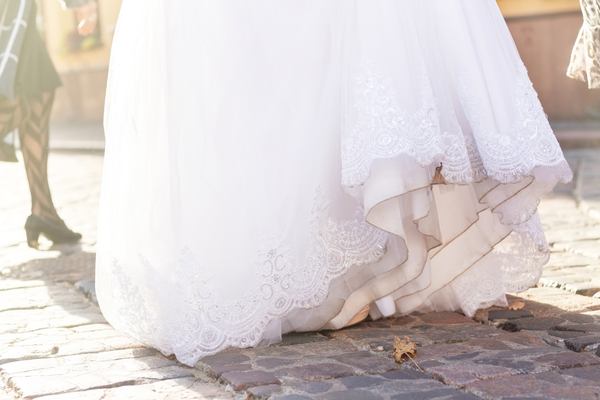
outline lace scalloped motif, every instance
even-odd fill
[[[478,97],[466,71],[462,73],[459,79],[459,97],[472,130],[479,155],[485,167],[485,172],[488,176],[501,183],[517,183],[530,174],[533,169],[538,166],[555,166],[564,161],[564,157],[543,110],[536,93],[529,79],[525,66],[520,64],[515,101],[516,118],[509,132],[493,132],[487,128],[485,122],[488,117],[485,113],[482,100]]]
[[[346,188],[362,185],[370,175],[373,160],[393,158],[401,154],[409,155],[422,166],[428,166],[443,155],[443,143],[433,91],[424,66],[420,78],[420,107],[415,113],[410,114],[400,108],[395,100],[397,95],[390,80],[384,78],[382,73],[378,72],[371,61],[363,61],[360,67],[361,74],[357,77],[355,92],[357,116],[357,124],[342,144],[342,183]]]
[[[550,127],[524,65],[521,65],[517,82],[517,90],[514,94],[515,120],[509,132],[495,132],[486,127],[487,115],[466,71],[459,77],[458,88],[459,98],[472,131],[462,131],[449,99],[436,99],[424,66],[420,78],[420,108],[411,114],[399,107],[396,100],[397,94],[390,79],[386,79],[370,61],[362,61],[355,89],[357,124],[342,143],[342,185],[347,188],[362,185],[369,176],[374,160],[392,158],[402,154],[407,154],[424,167],[440,160],[444,165],[442,172],[447,183],[462,184],[481,181],[490,177],[502,183],[518,183],[537,166],[555,166],[564,161],[561,149]],[[438,106],[443,107],[444,117],[448,118],[448,125],[442,133],[438,113]]]
[[[464,313],[469,316],[473,316],[477,310],[487,308],[493,305],[505,306],[505,293],[509,292],[514,293],[523,291],[535,285],[542,274],[543,266],[549,261],[550,253],[539,216],[536,211],[524,224],[510,226],[515,230],[493,250],[491,254],[487,255],[484,262],[478,263],[452,282],[451,286]]]
[[[112,273],[113,301],[117,316],[116,327],[138,340],[154,347],[166,354],[174,353],[181,362],[191,366],[202,357],[216,353],[228,347],[250,347],[259,343],[269,322],[274,319],[282,318],[294,309],[315,307],[323,302],[327,295],[331,280],[342,275],[350,266],[376,263],[385,254],[388,234],[364,222],[362,208],[358,209],[354,219],[337,223],[329,217],[329,205],[318,188],[311,213],[309,249],[304,263],[295,262],[288,247],[273,232],[264,231],[262,245],[255,263],[256,281],[253,287],[236,301],[222,301],[217,294],[217,288],[209,269],[187,247],[182,250],[177,267],[177,280],[179,287],[177,293],[143,293],[133,280],[125,274],[118,262],[114,260]],[[161,309],[161,299],[176,305],[176,309],[170,308],[169,315],[152,315],[152,310]],[[162,287],[161,282],[152,283],[151,273],[147,286],[154,289]],[[148,271],[152,271],[151,266],[146,266]]]

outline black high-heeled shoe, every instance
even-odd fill
[[[74,232],[66,227],[63,221],[54,221],[37,215],[31,214],[26,221],[25,227],[28,245],[33,248],[37,248],[39,245],[38,241],[40,233],[50,240],[55,243],[70,243],[78,241],[82,237],[81,234]]]

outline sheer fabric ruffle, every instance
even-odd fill
[[[472,315],[478,308],[505,302],[505,292],[521,291],[535,284],[550,253],[536,211],[540,197],[572,176],[494,0],[404,0],[240,1],[128,0],[123,5],[112,52],[105,123],[107,138],[99,227],[96,288],[102,311],[112,325],[136,339],[189,364],[231,346],[247,347],[277,341],[283,332],[341,328],[369,304],[372,318],[424,309],[453,309]]]

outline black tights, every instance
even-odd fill
[[[32,214],[56,221],[61,221],[54,206],[49,187],[47,170],[49,150],[49,120],[54,98],[54,91],[43,93],[36,98],[21,96],[14,101],[6,100],[0,101],[0,131],[5,132],[18,128],[22,152],[32,200]]]

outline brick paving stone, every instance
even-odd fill
[[[318,342],[326,341],[330,340],[328,338],[318,333],[314,332],[310,332],[306,333],[291,333],[283,335],[281,342],[274,345],[277,346],[286,346],[302,344]]]
[[[233,400],[235,396],[224,389],[212,384],[207,383],[192,377],[160,381],[148,384],[122,386],[114,388],[81,391],[64,394],[39,397],[36,399],[43,400],[106,400],[113,399],[117,400],[124,399],[165,400],[184,400],[199,399],[208,400],[212,399],[219,400]]]
[[[515,371],[518,373],[527,373],[538,372],[543,369],[538,365],[531,361],[518,360],[506,359],[501,359],[490,358],[486,359],[483,359],[471,361],[475,364],[482,365],[497,366],[507,368]]]
[[[536,358],[535,361],[554,367],[561,369],[578,367],[582,367],[600,364],[600,359],[594,355],[569,352],[563,352],[559,353],[546,355]]]
[[[432,313],[428,313],[421,316],[422,321],[428,324],[445,324],[443,325],[451,324],[455,324],[476,323],[472,319],[465,316],[461,314],[454,312],[436,312]]]
[[[579,332],[588,333],[595,333],[600,332],[600,324],[564,324],[566,325],[557,326],[554,330],[563,331]]]
[[[273,385],[259,386],[249,388],[247,391],[253,395],[253,399],[259,399],[268,398],[275,394],[280,393],[282,389],[281,386],[282,385],[274,384]]]
[[[319,395],[315,396],[315,399],[320,400],[385,400],[382,396],[368,391],[362,390],[346,390],[342,391],[337,391]]]
[[[229,372],[221,374],[221,379],[223,380],[232,386],[234,390],[239,391],[252,387],[279,384],[281,383],[277,377],[264,371],[236,371],[234,372]]]
[[[457,361],[464,361],[472,359],[477,357],[482,354],[484,353],[482,352],[470,352],[465,353],[456,355],[443,357],[444,360],[452,362]]]
[[[224,351],[215,355],[202,358],[199,362],[206,364],[213,367],[244,363],[251,359],[247,356],[238,352],[237,348],[236,350]]]
[[[386,357],[371,354],[370,352],[362,351],[359,352],[347,353],[335,356],[330,356],[330,358],[340,362],[340,363],[358,368],[369,374],[376,374],[398,369],[399,367],[396,362]]]
[[[555,317],[535,317],[533,318],[525,318],[513,320],[508,321],[503,324],[502,329],[511,332],[517,332],[523,330],[542,330],[546,331],[554,328],[565,321],[564,319]]]
[[[580,324],[588,324],[595,323],[596,321],[594,317],[590,315],[585,315],[577,313],[567,313],[559,315],[559,317],[564,319],[570,322]]]
[[[597,394],[600,394],[600,388],[591,386],[582,385],[582,383],[589,382],[578,378],[567,379],[556,372],[548,372],[544,373],[527,375],[519,375],[483,381],[475,381],[467,385],[467,390],[476,395],[486,398],[516,398],[517,396],[528,397],[537,397],[546,398],[550,397],[562,399],[595,399]]]
[[[471,346],[488,350],[510,350],[511,348],[510,346],[498,339],[492,338],[475,338],[470,340],[466,342],[465,341],[465,345]]]
[[[415,395],[419,393],[439,390],[448,389],[448,386],[434,379],[430,378],[428,379],[421,379],[408,381],[402,380],[391,380],[380,386],[368,388],[370,389],[368,390],[381,395],[385,398],[390,398],[395,395],[404,394]],[[456,394],[461,393],[459,390],[453,389]]]
[[[236,372],[247,371],[252,369],[252,365],[248,364],[231,364],[229,365],[219,366],[213,367],[206,371],[207,375],[213,378],[217,379],[221,377],[225,373],[232,372]]]
[[[509,319],[509,320],[521,318],[534,317],[534,315],[528,310],[492,310],[494,311],[489,311],[488,315],[488,319],[493,321],[494,320],[502,320]]]
[[[600,364],[595,366],[583,367],[564,370],[558,371],[563,375],[567,375],[575,377],[580,379],[587,380],[600,384]]]
[[[580,337],[587,336],[589,335],[583,332],[563,331],[548,331],[549,335],[565,339],[575,338]]]
[[[289,385],[293,389],[308,393],[309,394],[317,394],[327,392],[334,384],[330,382],[314,382],[308,381],[310,382],[295,382]]]
[[[243,354],[251,358],[252,359],[256,359],[272,357],[279,358],[297,358],[302,356],[302,348],[299,348],[297,352],[293,346],[278,347],[272,346],[274,347],[269,347],[251,348],[239,350]],[[354,348],[350,345],[347,346],[343,343],[340,350],[349,349],[350,352]]]
[[[242,353],[251,357],[272,357],[283,358],[296,357],[301,355],[305,357],[312,356],[325,357],[331,355],[336,355],[347,352],[357,351],[356,347],[349,343],[337,341],[328,340],[326,341],[321,341],[299,344],[291,346],[287,346],[258,348],[252,348],[241,350]]]
[[[347,389],[360,389],[380,385],[384,382],[384,379],[373,376],[351,376],[339,379],[342,383]]]
[[[355,373],[354,369],[346,365],[331,363],[319,363],[321,364],[316,364],[298,367],[294,367],[280,370],[280,372],[285,373],[286,376],[292,377],[300,380],[309,381],[333,379],[354,375]]]
[[[463,364],[453,364],[451,365],[435,367],[427,369],[427,373],[445,384],[460,387],[464,387],[469,383],[482,379],[483,380],[513,375],[517,374],[517,371],[509,368],[485,365]]]
[[[545,347],[549,346],[541,339],[526,332],[518,332],[514,333],[508,333],[495,337],[505,343],[509,343],[519,345],[525,347],[538,347],[536,348]]]
[[[573,351],[578,352],[597,349],[600,344],[600,336],[581,336],[583,337],[569,338],[564,340],[565,345],[568,349]]]
[[[417,371],[413,370],[395,370],[380,374],[380,376],[390,380],[406,380],[425,379],[429,379],[429,376],[422,372]]]
[[[463,344],[434,344],[436,345],[425,346],[417,348],[418,354],[416,358],[417,362],[424,360],[433,360],[449,356],[461,354],[466,353],[471,351],[473,349]]]
[[[263,368],[268,369],[273,369],[292,364],[296,363],[295,362],[295,360],[276,358],[268,358],[264,359],[261,359],[256,361],[256,365]]]
[[[404,317],[395,318],[393,321],[392,325],[399,326],[408,325],[418,320],[416,319],[418,318],[408,316],[404,316]]]
[[[463,393],[458,392],[454,389],[449,388],[447,389],[439,389],[426,391],[422,392],[412,393],[406,393],[394,395],[390,397],[390,400],[431,400],[439,398],[443,398],[444,400],[456,397],[447,397],[450,396],[470,396]],[[476,399],[476,397],[471,396],[471,398]],[[469,399],[469,397],[465,397],[465,399]]]

